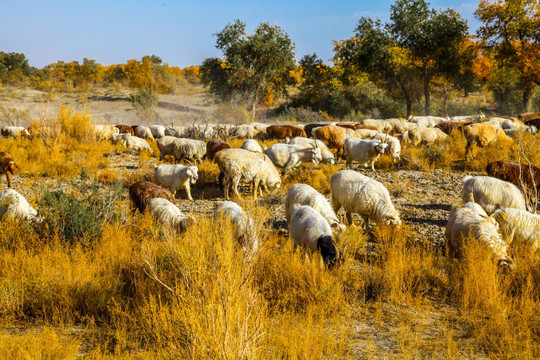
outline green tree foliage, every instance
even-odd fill
[[[522,105],[524,110],[530,110],[532,97],[535,86],[540,85],[540,6],[538,0],[503,0],[495,2],[481,1],[475,15],[484,25],[478,29],[478,36],[487,41],[487,47],[493,51],[500,71],[505,70],[509,72],[518,74],[517,83],[514,87],[522,88]]]
[[[267,23],[263,23],[258,26],[253,34],[246,34],[246,24],[237,19],[234,23],[228,25],[220,32],[214,35],[217,37],[216,47],[223,52],[223,59],[215,58],[206,58],[201,67],[201,79],[211,92],[225,100],[230,100],[240,98],[252,105],[254,115],[257,104],[268,102],[268,97],[278,97],[283,94],[287,86],[293,81],[288,74],[294,67],[294,45],[287,34],[278,26],[272,26]]]
[[[23,53],[18,53],[12,52],[8,53],[4,52],[0,52],[0,81],[10,83],[15,83],[22,80],[26,76],[31,75],[32,69],[29,65],[28,60]]]
[[[417,69],[408,51],[398,46],[389,29],[378,20],[373,20],[365,17],[360,19],[354,33],[353,37],[335,43],[335,63],[342,67],[348,76],[350,82],[354,81],[354,74],[365,73],[370,80],[385,90],[387,95],[397,100],[404,101],[407,106],[407,116],[411,115],[413,102],[419,99],[420,92]]]
[[[430,10],[425,0],[398,0],[391,7],[391,23],[383,25],[379,19],[375,21],[369,18],[361,18],[352,38],[335,44],[335,60],[351,71],[359,71],[368,73],[371,79],[384,88],[391,97],[403,99],[407,105],[407,114],[411,115],[412,103],[418,98],[418,89],[422,88],[425,101],[425,114],[430,115],[430,85],[435,76],[453,76],[461,70],[460,46],[467,33],[467,23],[452,9],[441,11]]]
[[[467,34],[468,28],[467,24],[458,13],[451,9],[447,9],[442,11],[430,10],[427,3],[423,0],[397,0],[395,4],[391,6],[391,23],[388,25],[394,38],[399,46],[409,51],[420,71],[423,82],[423,88],[425,104],[425,114],[430,115],[430,84],[435,75],[443,75],[452,76],[458,73],[460,69],[460,59],[459,52],[461,44]]]

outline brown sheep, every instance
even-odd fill
[[[517,162],[502,160],[489,163],[486,168],[488,175],[511,183],[523,190],[523,185],[526,189],[526,193],[530,194],[536,192],[536,193],[540,192],[540,168],[532,165],[531,166]]]
[[[5,174],[6,176],[8,187],[9,188],[11,187],[11,183],[10,174],[13,175],[15,171],[19,169],[17,165],[12,158],[11,155],[5,152],[0,152],[0,174]]]
[[[356,126],[362,124],[358,124],[354,122],[339,122],[341,123],[336,123],[336,126],[345,127],[343,128],[352,129],[356,129]]]
[[[131,185],[129,189],[129,195],[133,212],[137,208],[142,214],[146,209],[149,201],[154,198],[162,198],[168,200],[174,204],[175,200],[173,194],[169,190],[150,182],[146,181],[140,181]]]
[[[344,128],[342,127],[329,125],[323,127],[317,128],[314,132],[314,138],[322,141],[330,148],[338,150],[337,151],[335,156],[339,156],[340,151],[342,151],[344,143],[347,137],[356,137],[356,134],[354,130]]]
[[[231,146],[225,142],[220,139],[211,139],[206,145],[206,155],[209,160],[212,161],[214,160],[214,155],[218,152],[224,149],[228,149],[232,147]]]
[[[359,124],[355,126],[354,129],[355,130],[363,129],[374,130],[378,131],[378,128],[374,126],[370,125]]]
[[[291,139],[295,137],[306,137],[305,131],[301,128],[290,125],[272,125],[268,127],[267,126],[266,130],[269,139],[276,139],[280,140],[288,138]]]
[[[536,112],[530,112],[528,113],[523,113],[518,115],[518,119],[523,122],[526,123],[533,120],[539,120],[540,122],[540,113]]]
[[[470,124],[471,123],[466,123],[466,124],[458,122],[452,121],[445,121],[436,125],[435,128],[439,128],[442,131],[448,135],[450,135],[454,129],[461,130],[465,126]]]
[[[313,137],[313,133],[314,129],[324,126],[330,125],[326,123],[311,123],[313,124],[308,124],[304,126],[304,129],[308,138],[309,138]]]
[[[501,143],[511,144],[513,140],[507,136],[501,128],[496,127],[486,124],[480,123],[478,124],[474,124],[468,125],[463,128],[464,134],[467,141],[466,149],[465,153],[467,158],[469,158],[473,145],[484,147],[490,144]]]
[[[540,118],[536,118],[538,119],[534,119],[528,120],[524,123],[528,126],[533,126],[537,128],[538,129],[540,129]]]
[[[128,125],[114,125],[115,127],[119,129],[119,133],[127,133],[133,136],[135,135],[133,127]]]

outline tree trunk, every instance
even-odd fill
[[[430,96],[429,89],[430,77],[427,72],[427,68],[425,64],[423,68],[424,88],[425,108],[425,115],[428,116],[430,115]]]
[[[523,91],[523,100],[522,98],[524,112],[528,112],[532,111],[532,100],[533,88],[530,83],[527,83]]]
[[[412,102],[408,96],[406,100],[407,110],[407,115],[406,119],[409,119],[411,117],[412,113]]]
[[[256,108],[257,102],[257,98],[256,96],[253,100],[252,107],[252,119],[254,123],[256,120]]]

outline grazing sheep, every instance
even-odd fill
[[[12,187],[11,186],[11,182],[10,173],[12,176],[15,172],[15,171],[19,169],[17,165],[14,161],[10,154],[9,154],[5,152],[0,152],[0,175],[5,174],[6,176],[8,188]]]
[[[4,216],[11,219],[18,220],[38,222],[42,222],[43,218],[39,217],[37,212],[27,201],[23,196],[16,191],[12,189],[7,189],[0,192],[0,220],[4,218]]]
[[[270,189],[276,189],[280,187],[281,181],[279,174],[273,165],[269,165],[265,160],[261,159],[237,158],[232,158],[223,163],[217,162],[224,175],[225,181],[225,189],[224,194],[226,199],[229,199],[229,189],[231,186],[237,198],[241,198],[238,189],[239,183],[251,183],[253,186],[253,196],[257,198],[259,187],[270,193]]]
[[[269,139],[276,139],[280,140],[288,138],[291,139],[295,137],[300,136],[306,137],[306,134],[304,130],[298,127],[290,125],[272,125],[265,128]]]
[[[409,120],[409,122],[418,124],[419,125],[426,128],[432,128],[439,123],[448,120],[447,118],[432,116],[412,116]]]
[[[94,132],[97,140],[111,140],[114,133],[115,134],[119,134],[119,129],[111,125],[101,124],[96,124],[98,125],[94,125]]]
[[[403,142],[401,143],[410,144],[414,146],[425,145],[430,145],[444,140],[449,136],[441,130],[437,128],[418,128],[404,131],[398,138]]]
[[[188,131],[188,127],[186,126],[166,126],[165,129],[165,136],[183,137],[187,137]]]
[[[233,227],[235,239],[239,242],[243,249],[252,253],[256,252],[258,245],[258,236],[254,221],[237,203],[230,201],[222,201],[215,207],[215,218],[227,219]]]
[[[263,160],[279,175],[277,170],[268,156],[264,154],[250,151],[243,149],[224,149],[218,153],[214,156],[214,160],[218,165],[220,169],[220,173],[218,177],[218,183],[221,189],[223,189],[223,182],[224,174],[222,169],[225,163],[229,160],[234,158],[257,159]]]
[[[151,152],[153,151],[150,146],[146,140],[135,136],[133,136],[127,133],[120,133],[118,134],[113,134],[111,137],[112,142],[115,144],[120,143],[125,147],[130,150],[137,151],[145,150]]]
[[[315,139],[311,139],[304,137],[296,137],[288,142],[289,145],[298,145],[306,148],[309,147],[315,147],[321,149],[322,162],[332,164],[336,164],[336,161],[334,155],[328,148],[325,143],[320,140]]]
[[[436,125],[435,128],[437,128],[444,132],[445,134],[449,135],[451,134],[453,130],[457,129],[458,131],[462,130],[463,127],[470,124],[471,123],[463,123],[455,121],[445,121]]]
[[[273,145],[267,149],[266,154],[272,161],[276,167],[288,170],[297,168],[302,163],[310,162],[315,165],[319,164],[322,159],[321,150],[314,147],[308,147],[308,148],[298,145],[292,145],[279,143]]]
[[[185,188],[188,199],[193,201],[190,190],[190,184],[195,184],[198,178],[198,170],[197,166],[169,165],[162,164],[155,168],[154,177],[154,183],[168,189],[175,195],[178,189]]]
[[[194,225],[196,221],[192,216],[183,214],[175,204],[166,199],[160,198],[153,198],[149,200],[147,205],[149,213],[153,215],[160,223],[169,227],[173,231],[180,232],[185,231],[187,227]]]
[[[142,214],[146,209],[149,201],[154,198],[162,198],[174,203],[174,197],[172,193],[168,190],[160,186],[150,182],[146,181],[140,181],[131,185],[129,189],[129,195],[131,204],[133,211],[136,207]]]
[[[252,152],[263,153],[263,150],[261,146],[255,139],[248,139],[244,141],[241,147],[241,149],[247,150]]]
[[[473,144],[479,147],[484,147],[488,145],[498,143],[502,145],[513,143],[512,139],[506,135],[502,129],[488,124],[481,123],[479,124],[474,124],[468,125],[463,128],[464,135],[467,141],[466,149],[466,158],[469,158],[472,151]]]
[[[134,135],[138,137],[143,139],[147,139],[154,140],[154,137],[152,132],[150,128],[145,126],[132,126],[132,127],[134,131]]]
[[[518,244],[523,244],[530,248],[533,251],[537,251],[540,247],[540,215],[530,213],[530,212],[518,209],[510,208],[496,210],[491,216],[498,222],[500,231],[503,239],[506,243],[514,247]]]
[[[452,208],[446,228],[444,236],[446,241],[447,255],[451,258],[461,258],[463,254],[464,241],[471,237],[490,248],[494,259],[500,267],[506,268],[514,266],[513,260],[508,256],[507,249],[507,245],[503,240],[499,232],[499,226],[493,217],[487,215],[483,208],[475,203],[469,202]]]
[[[295,206],[300,205],[309,205],[321,214],[328,222],[332,228],[336,228],[343,231],[346,227],[340,223],[329,201],[321,194],[311,186],[304,184],[295,184],[289,190],[286,197],[285,210],[287,222],[290,222],[291,214]]]
[[[161,137],[157,140],[156,144],[160,152],[160,156],[159,160],[162,161],[165,157],[167,155],[173,156],[174,148],[174,142],[177,138],[173,136],[166,136],[168,135]]]
[[[173,142],[172,149],[172,154],[175,158],[175,162],[179,162],[183,159],[190,163],[194,161],[196,163],[200,163],[206,154],[206,144],[204,141],[191,139],[187,138],[178,138]]]
[[[540,195],[540,168],[535,166],[511,161],[502,160],[489,163],[486,168],[486,171],[489,176],[497,178],[501,180],[509,182],[515,185],[519,188],[524,189],[526,194],[536,195]]]
[[[361,121],[362,125],[368,125],[376,128],[377,130],[378,131],[386,133],[391,131],[393,129],[393,125],[389,122],[385,120],[375,119],[365,119]]]
[[[363,220],[366,231],[369,219],[376,222],[385,222],[390,225],[395,225],[400,226],[401,222],[399,214],[393,204],[388,191],[384,185],[376,180],[352,170],[343,170],[334,174],[331,178],[332,200],[334,210],[336,214],[343,205],[345,211],[348,224],[352,226],[352,213],[358,213]]]
[[[155,139],[158,139],[165,136],[165,126],[161,125],[150,125],[149,128],[152,134]]]
[[[514,185],[508,182],[487,176],[468,176],[464,177],[462,181],[463,187],[463,202],[474,202],[478,204],[489,214],[493,213],[496,209],[513,208],[527,210],[526,202],[520,190]]]
[[[218,152],[224,149],[228,149],[231,148],[230,145],[220,139],[211,139],[206,145],[206,155],[209,160],[212,161],[214,160],[214,155]]]
[[[5,137],[16,137],[14,138],[23,137],[30,137],[30,133],[29,132],[25,127],[19,126],[5,126],[1,128],[0,133]]]
[[[313,123],[311,124],[307,124],[304,126],[304,130],[306,133],[306,137],[311,138],[313,137],[314,133],[313,133],[315,129],[321,127],[331,125],[327,123]]]
[[[356,138],[346,138],[344,145],[344,153],[346,160],[347,167],[351,167],[352,162],[356,161],[363,165],[367,168],[371,164],[372,171],[375,171],[374,164],[381,154],[383,154],[388,146],[389,145],[378,140],[364,140]]]
[[[348,129],[331,125],[320,127],[314,130],[313,137],[324,142],[330,149],[337,149],[336,156],[339,156],[340,151],[342,151],[344,143],[347,137],[355,137],[356,135],[355,130]]]
[[[135,135],[132,127],[128,125],[114,125],[115,127],[119,129],[119,133],[125,133],[129,134],[133,136]]]
[[[289,224],[289,233],[295,248],[301,246],[310,250],[313,252],[318,251],[320,252],[326,265],[330,268],[334,266],[339,254],[334,242],[331,227],[323,216],[310,206],[304,205],[294,207],[291,215]]]

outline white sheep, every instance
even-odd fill
[[[367,230],[368,221],[385,222],[390,225],[400,226],[401,222],[399,214],[393,204],[388,191],[384,185],[378,181],[352,170],[343,170],[334,174],[331,178],[332,200],[334,210],[336,214],[343,205],[349,225],[352,225],[352,213],[358,213],[363,220],[365,229]]]
[[[169,155],[173,156],[174,145],[174,141],[178,138],[171,136],[166,135],[164,136],[159,138],[156,143],[158,148],[160,152],[160,156],[159,160],[162,161],[166,155]]]
[[[184,231],[189,226],[194,225],[195,220],[192,216],[183,214],[177,206],[166,199],[160,198],[153,198],[149,200],[147,209],[158,221],[164,225],[169,226],[170,230],[177,231]]]
[[[289,190],[286,197],[285,208],[286,218],[287,222],[290,222],[291,215],[294,207],[300,205],[309,205],[317,211],[327,220],[331,227],[343,230],[346,228],[340,222],[329,201],[325,197],[312,187],[306,184],[295,184]]]
[[[175,195],[178,189],[185,188],[188,199],[193,201],[190,190],[190,184],[195,184],[198,178],[198,170],[197,166],[169,165],[162,164],[155,168],[154,177],[154,183],[168,189]]]
[[[459,258],[463,256],[464,241],[471,237],[490,248],[491,249],[494,259],[500,267],[513,267],[513,262],[507,252],[507,245],[503,240],[499,232],[499,226],[493,217],[489,216],[480,205],[472,202],[468,202],[452,208],[446,228],[444,236],[446,240],[447,255],[452,258]]]
[[[1,135],[5,137],[16,137],[14,138],[23,137],[29,137],[30,135],[29,131],[24,127],[20,126],[3,126],[0,131]]]
[[[445,121],[449,120],[448,119],[443,117],[429,116],[412,116],[409,120],[409,122],[419,124],[420,126],[428,128],[432,128],[439,123]]]
[[[215,207],[215,217],[225,219],[230,222],[234,230],[235,239],[237,240],[244,250],[252,253],[256,252],[258,245],[258,236],[254,221],[237,203],[230,201],[222,201]]]
[[[263,150],[261,146],[256,140],[252,139],[248,139],[244,141],[241,147],[241,149],[242,149],[254,152],[263,153]]]
[[[140,138],[145,139],[149,139],[154,140],[154,137],[152,132],[150,128],[145,126],[139,126],[134,126],[134,135]]]
[[[301,246],[314,252],[318,250],[321,254],[325,263],[330,267],[334,265],[339,255],[333,239],[332,230],[329,224],[323,216],[310,206],[306,205],[296,206],[292,211],[290,221],[288,225],[289,233],[295,248]]]
[[[302,163],[310,162],[316,165],[319,164],[322,159],[321,150],[315,147],[305,147],[298,145],[292,145],[279,143],[273,145],[266,150],[266,154],[272,161],[276,167],[286,169],[293,169],[298,167]]]
[[[16,220],[24,220],[34,222],[40,222],[44,219],[42,217],[38,216],[38,212],[31,206],[23,196],[16,191],[12,189],[7,189],[0,192],[0,219],[3,219],[5,217],[10,218]]]
[[[527,210],[526,201],[518,187],[510,183],[493,177],[485,176],[468,176],[464,177],[462,181],[463,187],[463,202],[474,202],[479,204],[488,214],[492,214],[496,209],[513,208]]]
[[[206,144],[204,141],[191,139],[187,138],[178,138],[173,141],[172,150],[172,154],[175,158],[175,162],[179,162],[183,159],[187,160],[188,162],[195,161],[196,163],[201,162],[203,158],[206,154]]]
[[[391,155],[394,162],[396,162],[400,160],[401,147],[401,144],[398,138],[378,132],[377,134],[370,138],[373,140],[379,140],[387,144],[388,144],[388,150],[387,152]]]
[[[95,125],[94,126],[94,131],[95,135],[98,140],[112,140],[113,133],[114,134],[119,134],[119,129],[116,127],[112,125],[102,124],[97,124]]]
[[[165,136],[183,137],[187,136],[188,128],[187,126],[166,126],[164,132]]]
[[[267,163],[265,159],[233,158],[222,163],[218,162],[221,171],[223,172],[225,180],[225,198],[229,200],[229,189],[231,186],[237,198],[241,197],[238,191],[238,185],[241,183],[252,183],[253,187],[253,195],[256,199],[260,185],[261,190],[269,191],[271,189],[276,189],[280,187],[281,183],[280,175],[273,165]]]
[[[147,141],[141,138],[131,135],[127,133],[120,133],[118,134],[113,134],[111,137],[112,142],[115,144],[121,144],[130,150],[138,151],[145,150],[152,152],[151,148]]]
[[[303,137],[295,137],[287,143],[293,145],[298,145],[304,147],[315,147],[321,150],[322,161],[325,163],[336,164],[335,156],[329,149],[324,142],[320,140]]]
[[[353,161],[359,162],[367,168],[371,164],[372,171],[375,171],[374,164],[381,154],[383,154],[388,146],[389,145],[378,140],[365,140],[354,137],[350,137],[345,140],[344,147],[344,152],[345,154],[347,167],[351,166]]]
[[[165,126],[161,125],[150,125],[149,128],[152,134],[155,139],[158,139],[165,136]]]
[[[438,128],[419,128],[408,130],[400,134],[397,138],[405,144],[409,144],[414,146],[423,145],[430,145],[444,140],[449,136]]]
[[[513,208],[497,209],[491,216],[498,222],[500,231],[505,242],[513,247],[517,244],[523,244],[527,246],[533,251],[537,251],[540,247],[540,215],[529,213],[531,212]]]

